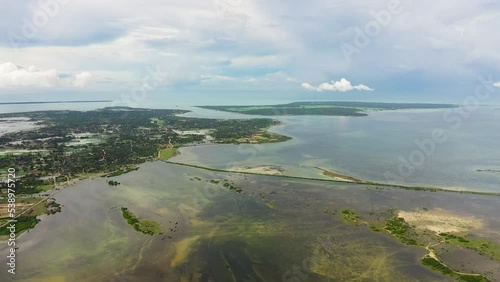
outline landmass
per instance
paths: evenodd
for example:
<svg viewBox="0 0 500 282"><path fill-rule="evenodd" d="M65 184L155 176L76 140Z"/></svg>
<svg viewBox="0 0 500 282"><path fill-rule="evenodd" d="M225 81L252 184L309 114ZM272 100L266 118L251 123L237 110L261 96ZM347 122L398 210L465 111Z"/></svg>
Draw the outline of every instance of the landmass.
<svg viewBox="0 0 500 282"><path fill-rule="evenodd" d="M343 174L329 170L319 167L315 166L313 167L315 168L322 171L324 176L325 175L328 176L334 179L339 181L352 182L362 183L367 181L362 180Z"/></svg>
<svg viewBox="0 0 500 282"><path fill-rule="evenodd" d="M112 100L88 100L84 101L30 101L10 102L0 102L0 105L13 105L20 104L18 105L27 104L49 104L68 103L101 103L112 102Z"/></svg>
<svg viewBox="0 0 500 282"><path fill-rule="evenodd" d="M500 173L500 169L478 169L475 171L480 172L496 173Z"/></svg>
<svg viewBox="0 0 500 282"><path fill-rule="evenodd" d="M111 178L140 169L138 165L147 161L162 160L171 164L187 166L213 171L245 175L261 175L274 178L281 177L290 179L348 183L344 185L361 184L369 188L382 190L392 188L420 191L461 193L498 196L498 193L485 193L469 191L454 191L431 187L416 187L369 182L316 166L328 179L300 177L284 174L284 170L278 166L264 165L237 167L226 170L216 169L168 161L177 154L177 148L190 144L205 143L228 143L232 144L278 142L287 141L290 137L269 132L268 128L280 123L271 119L232 120L188 118L176 116L186 112L182 110L159 110L113 107L88 112L70 111L48 111L0 115L0 119L23 118L37 124L35 128L24 131L10 132L0 137L0 170L4 175L10 167L17 167L16 192L19 197L17 219L19 224L16 231L20 233L32 228L40 221L36 216L45 213L51 214L61 211L61 206L54 201L52 196L61 191L61 185L71 188L71 181L98 176ZM357 226L368 226L372 231L384 233L408 245L417 246L428 251L421 261L424 265L460 281L490 281L486 276L470 272L466 267L452 267L447 264L446 251L455 248L462 248L496 262L500 261L500 244L482 238L471 236L470 232L483 226L481 219L441 210L391 210L385 214L373 215L347 208L338 213L346 223ZM127 207L121 207L122 216L136 231L149 235L161 234L160 225L155 221L137 218ZM9 233L4 227L7 223L7 214L1 211L7 207L6 186L0 186L0 237ZM237 194L247 194L236 182L218 179L206 179L209 183L219 186ZM275 209L276 205L271 195L258 195L269 209ZM120 186L119 182L112 179L106 182L111 186ZM325 208L323 213L334 215L336 211ZM200 177L193 177L193 181L202 181Z"/></svg>
<svg viewBox="0 0 500 282"><path fill-rule="evenodd" d="M92 111L44 111L1 114L0 121L5 123L18 122L28 123L32 127L6 131L0 137L0 177L5 176L9 168L16 168L16 197L18 197L16 216L26 213L34 216L45 213L36 206L49 203L49 199L63 189L71 186L74 181L99 176L111 178L137 170L139 164L157 159L166 160L176 155L178 147L188 144L207 143L218 143L227 144L283 142L292 138L267 131L269 127L280 124L277 120L267 119L234 120L189 118L175 116L189 111L182 110L158 110L122 107L110 107ZM8 207L6 181L0 182L0 212ZM0 213L0 228L6 224L7 215ZM118 186L120 182L109 180L109 186Z"/></svg>
<svg viewBox="0 0 500 282"><path fill-rule="evenodd" d="M456 105L448 104L433 104L411 103L392 103L370 102L354 102L332 101L326 101L322 102L296 102L287 104L269 105L239 106L199 106L200 108L244 114L253 115L275 116L294 115L313 115L336 116L367 116L366 111L395 110L404 109L428 109L451 108L457 107Z"/></svg>
<svg viewBox="0 0 500 282"><path fill-rule="evenodd" d="M280 122L269 119L233 120L187 118L175 116L187 112L182 110L157 110L114 107L85 112L73 111L51 111L8 114L0 115L0 118L24 118L36 123L39 127L25 131L11 132L0 137L0 174L11 167L16 167L19 178L16 184L18 194L34 194L42 192L47 187L53 188L62 182L81 177L87 177L91 174L104 174L109 177L114 177L137 169L136 165L154 159L165 160L175 155L177 148L183 145L203 142L222 143L226 144L282 142L291 139L289 137L266 131L270 127ZM205 134L190 134L189 131L205 129ZM74 141L87 140L79 143ZM209 135L211 141L206 141Z"/></svg>

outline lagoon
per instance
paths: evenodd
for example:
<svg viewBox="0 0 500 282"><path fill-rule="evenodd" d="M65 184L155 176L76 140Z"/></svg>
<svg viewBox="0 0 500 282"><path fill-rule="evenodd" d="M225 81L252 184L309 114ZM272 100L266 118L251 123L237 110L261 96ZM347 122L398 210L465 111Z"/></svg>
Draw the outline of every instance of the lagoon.
<svg viewBox="0 0 500 282"><path fill-rule="evenodd" d="M179 149L181 154L171 161L181 162L223 169L245 166L274 165L284 167L286 174L311 177L323 177L320 171L311 167L316 166L328 169L357 178L377 182L409 185L441 187L450 189L499 192L500 174L496 173L480 172L476 170L498 170L500 166L500 151L497 144L500 139L500 112L492 107L481 107L455 129L456 122L447 122L444 117L446 110L403 110L370 112L368 117L287 116L275 117L284 123L270 130L294 138L290 141L274 144L248 145L201 145ZM183 115L193 117L236 118L251 118L256 116L241 115L193 108L193 112ZM442 130L447 139L441 143L435 143L431 154L427 154L418 144L430 139L435 129ZM417 152L424 157L422 162L417 158L417 165L411 165L411 158ZM400 166L404 173L400 174Z"/></svg>

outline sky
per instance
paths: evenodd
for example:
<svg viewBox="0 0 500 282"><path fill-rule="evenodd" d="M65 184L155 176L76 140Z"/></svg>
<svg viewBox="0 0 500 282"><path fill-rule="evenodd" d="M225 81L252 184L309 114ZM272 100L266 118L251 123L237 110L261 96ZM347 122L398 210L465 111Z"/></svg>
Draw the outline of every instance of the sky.
<svg viewBox="0 0 500 282"><path fill-rule="evenodd" d="M185 104L260 104L272 102L304 100L336 100L414 102L446 102L460 104L477 95L478 86L488 90L491 95L478 97L481 104L500 104L500 37L497 30L500 25L500 1L492 0L467 1L463 0L418 1L410 0L335 1L319 0L308 1L218 0L211 1L171 0L112 1L108 0L2 0L0 15L0 101L34 101L112 99L131 106L162 101Z"/></svg>

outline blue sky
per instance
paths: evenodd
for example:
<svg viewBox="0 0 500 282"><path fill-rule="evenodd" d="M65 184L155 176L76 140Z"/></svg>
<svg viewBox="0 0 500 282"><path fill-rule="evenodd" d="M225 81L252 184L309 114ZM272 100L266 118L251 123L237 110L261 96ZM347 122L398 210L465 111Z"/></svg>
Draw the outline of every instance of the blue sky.
<svg viewBox="0 0 500 282"><path fill-rule="evenodd" d="M192 1L152 0L135 1L59 0L26 1L4 0L0 13L0 95L0 101L110 99L133 101L139 105L159 98L191 104L204 103L218 104L289 100L342 100L443 102L460 103L474 92L482 75L497 90L481 104L500 104L500 37L497 30L500 25L500 2L488 0L470 1L461 0L423 1L399 0L347 1L295 1L225 0Z"/></svg>

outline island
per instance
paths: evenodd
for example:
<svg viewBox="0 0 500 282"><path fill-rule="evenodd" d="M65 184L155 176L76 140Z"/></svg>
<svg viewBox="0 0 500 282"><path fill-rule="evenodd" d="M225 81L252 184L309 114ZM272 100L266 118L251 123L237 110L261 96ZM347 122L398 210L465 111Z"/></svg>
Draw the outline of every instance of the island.
<svg viewBox="0 0 500 282"><path fill-rule="evenodd" d="M366 111L395 110L408 109L429 109L456 108L456 105L448 104L434 104L412 103L394 103L372 102L355 102L333 101L319 101L315 102L295 102L286 104L270 105L229 106L197 106L206 109L237 113L251 115L276 116L297 115L312 115L335 116L367 116Z"/></svg>

